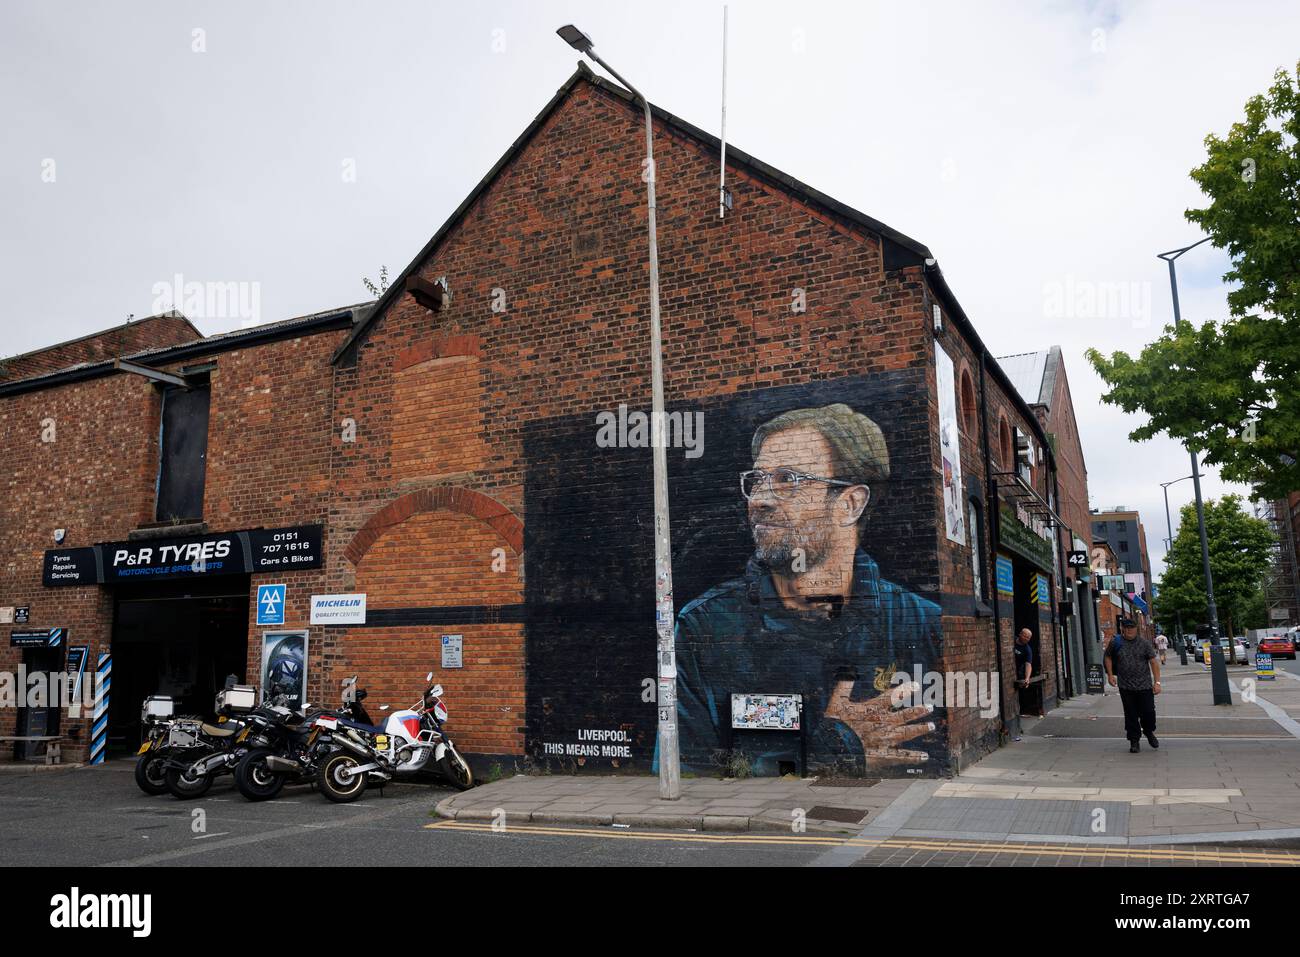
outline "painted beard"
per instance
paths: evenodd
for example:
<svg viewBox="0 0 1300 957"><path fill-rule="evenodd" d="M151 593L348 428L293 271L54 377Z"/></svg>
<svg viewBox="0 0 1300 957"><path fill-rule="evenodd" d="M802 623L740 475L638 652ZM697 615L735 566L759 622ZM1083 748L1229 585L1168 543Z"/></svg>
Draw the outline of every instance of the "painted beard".
<svg viewBox="0 0 1300 957"><path fill-rule="evenodd" d="M751 520L751 530L756 546L755 556L761 564L772 570L798 574L793 567L797 558L801 558L802 571L817 567L825 558L829 549L829 537L827 525L822 522L804 524L796 527L787 527L762 524L765 517L761 515L756 519Z"/></svg>

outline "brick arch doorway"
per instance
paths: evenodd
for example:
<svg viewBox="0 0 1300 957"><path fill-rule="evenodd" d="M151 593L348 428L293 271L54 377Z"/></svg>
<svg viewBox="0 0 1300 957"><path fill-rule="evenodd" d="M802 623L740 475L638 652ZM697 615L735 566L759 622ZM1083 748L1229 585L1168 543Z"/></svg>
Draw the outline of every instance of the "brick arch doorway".
<svg viewBox="0 0 1300 957"><path fill-rule="evenodd" d="M371 715L378 717L378 704L407 708L418 696L426 671L443 685L451 717L448 730L464 753L480 757L522 756L524 739L523 523L508 507L490 496L467 489L443 487L408 493L378 510L358 531L343 553L355 569L355 591L367 594L367 624L347 627L326 665L328 687L355 673L370 695ZM442 668L441 640L448 635L461 635L462 659L460 668Z"/></svg>

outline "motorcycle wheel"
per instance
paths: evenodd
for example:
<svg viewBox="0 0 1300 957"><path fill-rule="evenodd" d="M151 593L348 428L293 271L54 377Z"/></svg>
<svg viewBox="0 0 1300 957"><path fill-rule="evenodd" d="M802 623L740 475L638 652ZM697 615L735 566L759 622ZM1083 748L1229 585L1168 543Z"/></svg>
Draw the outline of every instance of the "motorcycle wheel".
<svg viewBox="0 0 1300 957"><path fill-rule="evenodd" d="M462 791L470 789L474 784L472 772L468 764L449 741L446 751L439 763L439 770L443 777L455 788Z"/></svg>
<svg viewBox="0 0 1300 957"><path fill-rule="evenodd" d="M135 766L135 780L138 786L144 793L155 796L163 794L168 792L165 776L165 770L163 766L167 757L157 751L151 751L139 756Z"/></svg>
<svg viewBox="0 0 1300 957"><path fill-rule="evenodd" d="M165 780L167 790L176 798L182 800L192 800L203 796L210 789L213 775L196 776L191 773L191 769L187 767L183 770L176 768L170 768L166 771Z"/></svg>
<svg viewBox="0 0 1300 957"><path fill-rule="evenodd" d="M251 801L262 801L276 798L286 783L285 775L271 772L266 765L266 757L274 752L269 749L253 749L241 760L236 769L235 776L236 787L245 798Z"/></svg>
<svg viewBox="0 0 1300 957"><path fill-rule="evenodd" d="M349 803L359 798L365 790L367 783L367 774L359 774L346 777L342 776L343 770L350 770L360 766L360 762L356 756L346 751L337 751L328 757L323 763L318 774L318 783L323 794L331 801L337 803Z"/></svg>

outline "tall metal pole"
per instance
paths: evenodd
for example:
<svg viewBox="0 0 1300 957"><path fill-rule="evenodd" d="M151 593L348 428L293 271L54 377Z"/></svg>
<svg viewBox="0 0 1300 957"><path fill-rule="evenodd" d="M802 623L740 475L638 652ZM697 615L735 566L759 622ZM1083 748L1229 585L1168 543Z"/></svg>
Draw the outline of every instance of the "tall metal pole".
<svg viewBox="0 0 1300 957"><path fill-rule="evenodd" d="M676 704L677 700L672 570L666 458L666 419L664 403L656 214L656 169L653 150L652 112L647 99L588 47L585 52L637 97L644 106L646 149L644 176L647 184L650 294L652 401L652 455L653 459L657 658L658 760L660 798L671 800L680 799L680 764Z"/></svg>
<svg viewBox="0 0 1300 957"><path fill-rule="evenodd" d="M1212 644L1217 644L1219 635L1219 626L1217 606L1215 601L1202 496L1198 458L1196 451L1189 451L1191 465L1203 565L1207 594L1207 607L1210 623ZM1209 236L1202 240L1185 248L1160 255L1168 264L1171 286L1175 333L1180 326L1181 318L1176 277L1175 260L1184 253L1209 240ZM1235 658L1234 650L1230 647L1229 652Z"/></svg>
<svg viewBox="0 0 1300 957"><path fill-rule="evenodd" d="M1168 553L1172 548L1172 529L1168 497L1168 486L1193 477L1187 476L1171 482L1160 483L1163 491L1167 523L1166 556L1166 570L1168 566ZM1181 609L1176 611L1176 640L1179 651L1181 664L1187 665L1186 644L1184 640L1181 618Z"/></svg>

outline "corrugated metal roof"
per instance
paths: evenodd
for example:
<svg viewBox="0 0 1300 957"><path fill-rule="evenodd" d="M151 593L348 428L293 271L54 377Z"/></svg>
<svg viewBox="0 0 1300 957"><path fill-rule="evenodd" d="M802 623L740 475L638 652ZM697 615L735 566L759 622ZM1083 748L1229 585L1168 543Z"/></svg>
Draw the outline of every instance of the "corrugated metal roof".
<svg viewBox="0 0 1300 957"><path fill-rule="evenodd" d="M1047 402L1049 397L1042 396L1044 378L1050 353L1050 349L1042 351L1018 354L1001 357L997 357L997 361L1022 397L1027 403L1032 404Z"/></svg>

